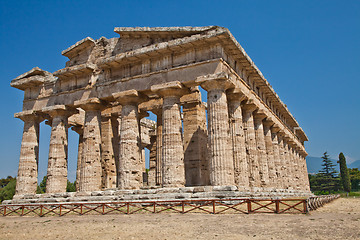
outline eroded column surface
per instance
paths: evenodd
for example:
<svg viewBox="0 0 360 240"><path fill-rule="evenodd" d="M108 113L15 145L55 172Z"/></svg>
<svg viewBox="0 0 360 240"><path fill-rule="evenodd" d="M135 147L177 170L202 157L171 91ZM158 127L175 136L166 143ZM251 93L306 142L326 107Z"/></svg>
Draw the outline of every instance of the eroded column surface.
<svg viewBox="0 0 360 240"><path fill-rule="evenodd" d="M298 172L298 166L295 154L294 144L292 141L290 145L289 144L290 150L290 166L292 170L291 173L291 184L293 189L298 189L300 188L300 184Z"/></svg>
<svg viewBox="0 0 360 240"><path fill-rule="evenodd" d="M285 163L286 160L284 142L283 136L284 138L284 133L281 131L280 130L277 134L278 138L279 153L280 161L280 168L281 182L282 188L286 189L288 186L287 171L287 167Z"/></svg>
<svg viewBox="0 0 360 240"><path fill-rule="evenodd" d="M79 134L78 149L77 162L76 179L76 191L79 192L80 174L82 166L81 164L83 143L83 127L81 126L74 126L73 125L72 130Z"/></svg>
<svg viewBox="0 0 360 240"><path fill-rule="evenodd" d="M101 190L101 175L102 171L101 166L101 109L102 107L99 100L95 99L91 99L86 103L79 105L85 112L85 117L83 133L83 138L80 176L79 191L97 191Z"/></svg>
<svg viewBox="0 0 360 240"><path fill-rule="evenodd" d="M266 187L264 186L269 186L269 182L268 161L266 152L266 148L264 136L264 132L262 120L266 117L266 115L260 112L256 111L254 114L254 125L256 142L257 148L259 171L261 186Z"/></svg>
<svg viewBox="0 0 360 240"><path fill-rule="evenodd" d="M219 185L235 185L234 174L234 168L232 148L232 140L230 135L229 122L227 99L225 91L229 86L226 80L214 80L212 81L207 81L201 85L204 89L208 91L207 97L208 117L208 133L209 155L210 184L214 186Z"/></svg>
<svg viewBox="0 0 360 240"><path fill-rule="evenodd" d="M284 155L283 163L284 165L284 175L286 182L285 180L286 186L286 188L291 189L292 189L291 179L292 175L292 170L290 166L290 159L289 146L288 142L287 142L289 138L286 136L283 137Z"/></svg>
<svg viewBox="0 0 360 240"><path fill-rule="evenodd" d="M162 135L162 111L159 111L157 115L156 137L156 164L155 181L157 186L161 186L162 184L162 146L163 142Z"/></svg>
<svg viewBox="0 0 360 240"><path fill-rule="evenodd" d="M300 154L300 161L302 162L303 166L303 173L304 187L304 191L306 191L310 192L310 186L308 174L307 167L306 159L306 155L304 155Z"/></svg>
<svg viewBox="0 0 360 240"><path fill-rule="evenodd" d="M281 165L280 152L279 145L278 134L277 134L280 129L278 126L274 125L273 125L270 130L271 130L271 134L273 150L273 155L275 171L276 174L275 179L273 183L276 188L282 188L283 182L282 184Z"/></svg>
<svg viewBox="0 0 360 240"><path fill-rule="evenodd" d="M245 135L244 137L243 119L242 114L241 103L245 98L244 94L238 93L228 93L229 105L229 109L230 127L232 142L233 153L234 169L234 176L236 187L237 185L239 189L243 189L249 187L249 177L248 164L246 156Z"/></svg>
<svg viewBox="0 0 360 240"><path fill-rule="evenodd" d="M53 193L66 192L67 181L68 151L68 114L65 108L64 109L52 110L48 112L52 118L50 143L49 148L48 167L47 174L46 193Z"/></svg>
<svg viewBox="0 0 360 240"><path fill-rule="evenodd" d="M243 114L243 123L245 140L246 152L247 161L248 165L249 177L249 185L252 187L260 187L261 185L259 171L259 165L258 160L257 147L255 135L254 122L253 113L257 107L252 104L245 104L242 106Z"/></svg>
<svg viewBox="0 0 360 240"><path fill-rule="evenodd" d="M148 185L151 186L155 186L156 184L156 143L157 143L156 139L156 135L155 131L151 131L150 134L149 158L149 162L148 181Z"/></svg>
<svg viewBox="0 0 360 240"><path fill-rule="evenodd" d="M138 107L136 102L127 102L125 105L123 102L122 108L120 134L120 152L118 176L118 187L121 189L136 189L140 188L143 184L142 173L143 165L142 167L141 151L140 147L141 143L139 126Z"/></svg>
<svg viewBox="0 0 360 240"><path fill-rule="evenodd" d="M40 118L34 115L25 115L20 117L24 122L24 127L20 155L18 172L16 186L16 195L29 194L35 194L37 187L38 166L39 142L39 123L42 122Z"/></svg>
<svg viewBox="0 0 360 240"><path fill-rule="evenodd" d="M116 178L117 174L116 172L115 155L113 146L113 142L114 134L113 130L117 131L117 127L113 127L114 122L116 125L118 121L113 121L111 114L106 114L102 116L101 123L101 136L102 142L101 146L102 150L101 155L102 177L101 175L102 183L102 189L115 188L116 186ZM115 136L116 138L116 133Z"/></svg>
<svg viewBox="0 0 360 240"><path fill-rule="evenodd" d="M206 117L205 106L199 100L194 102L183 104L184 147L184 156L185 172L186 186L209 185L209 173L207 168L206 157L206 144L207 139L206 128Z"/></svg>
<svg viewBox="0 0 360 240"><path fill-rule="evenodd" d="M277 177L276 170L275 162L274 147L272 138L272 134L270 129L271 127L274 123L273 122L268 120L264 120L263 122L264 134L265 143L268 167L269 179L269 186L272 187L276 187L276 181Z"/></svg>
<svg viewBox="0 0 360 240"><path fill-rule="evenodd" d="M180 111L180 96L174 92L170 91L167 94L163 96L163 107L162 118L163 122L162 127L162 163L162 187L179 187L184 186L185 182L184 159L183 145L182 136L182 125Z"/></svg>

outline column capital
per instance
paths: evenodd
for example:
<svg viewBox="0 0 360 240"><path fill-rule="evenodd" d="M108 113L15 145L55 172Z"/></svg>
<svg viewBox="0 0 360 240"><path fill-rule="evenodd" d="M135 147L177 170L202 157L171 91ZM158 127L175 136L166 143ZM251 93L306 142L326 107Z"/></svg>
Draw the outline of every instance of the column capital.
<svg viewBox="0 0 360 240"><path fill-rule="evenodd" d="M154 92L162 97L174 97L172 96L178 97L182 96L182 95L190 93L190 90L185 87L178 81L172 81L174 82L169 82L161 84L159 84L151 86L151 91Z"/></svg>
<svg viewBox="0 0 360 240"><path fill-rule="evenodd" d="M228 89L226 92L228 101L233 101L242 102L244 100L248 99L246 95L238 88L231 88L233 89Z"/></svg>
<svg viewBox="0 0 360 240"><path fill-rule="evenodd" d="M68 107L64 105L56 105L52 106L49 106L42 109L42 111L50 116L50 117L61 116L67 117L74 114L78 113L78 110L74 108Z"/></svg>
<svg viewBox="0 0 360 240"><path fill-rule="evenodd" d="M40 112L32 110L27 110L25 111L19 112L14 114L14 117L17 118L18 118L25 122L28 121L32 121L40 123L40 122L44 120L44 118Z"/></svg>
<svg viewBox="0 0 360 240"><path fill-rule="evenodd" d="M270 118L268 117L264 119L263 122L264 127L266 127L270 128L275 125L274 121Z"/></svg>
<svg viewBox="0 0 360 240"><path fill-rule="evenodd" d="M232 88L234 88L235 85L226 77L222 78L220 78L207 80L200 82L200 86L206 90L207 91L209 91L217 89L226 90Z"/></svg>
<svg viewBox="0 0 360 240"><path fill-rule="evenodd" d="M274 124L270 129L272 133L277 133L282 129L276 124Z"/></svg>
<svg viewBox="0 0 360 240"><path fill-rule="evenodd" d="M266 112L265 114L264 110L260 109L257 109L257 110L253 112L255 122L256 121L261 121L267 117Z"/></svg>
<svg viewBox="0 0 360 240"><path fill-rule="evenodd" d="M147 98L146 96L140 93L136 90L129 90L125 91L112 94L113 98L122 105L137 105L142 102L143 102L148 99Z"/></svg>
<svg viewBox="0 0 360 240"><path fill-rule="evenodd" d="M98 98L90 98L88 99L75 101L74 103L75 107L79 107L86 111L91 111L100 110L104 108L105 107L103 101L102 101Z"/></svg>
<svg viewBox="0 0 360 240"><path fill-rule="evenodd" d="M244 105L243 103L241 107L243 111L243 112L250 113L251 113L258 109L258 106L255 104L251 102L253 101L247 101Z"/></svg>

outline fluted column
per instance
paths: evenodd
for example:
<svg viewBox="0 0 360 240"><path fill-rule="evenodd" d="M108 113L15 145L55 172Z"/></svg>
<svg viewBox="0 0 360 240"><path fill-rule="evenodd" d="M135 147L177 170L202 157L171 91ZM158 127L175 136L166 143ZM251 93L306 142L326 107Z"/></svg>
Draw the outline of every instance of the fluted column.
<svg viewBox="0 0 360 240"><path fill-rule="evenodd" d="M162 184L162 146L163 142L162 135L162 111L161 111L157 114L157 118L156 137L156 166L155 179L156 185L161 186Z"/></svg>
<svg viewBox="0 0 360 240"><path fill-rule="evenodd" d="M287 172L287 167L285 163L286 161L285 149L284 145L284 141L283 136L284 138L284 133L281 131L280 130L277 134L278 139L279 153L280 166L282 166L278 169L280 170L281 182L282 188L286 189L288 186L288 182L287 175L286 170Z"/></svg>
<svg viewBox="0 0 360 240"><path fill-rule="evenodd" d="M290 159L289 146L288 142L287 142L289 138L286 136L283 137L284 155L284 160L283 164L284 166L284 174L286 181L285 180L286 186L286 188L291 189L292 189L291 180L291 170L292 170L290 166Z"/></svg>
<svg viewBox="0 0 360 240"><path fill-rule="evenodd" d="M298 189L299 181L297 174L297 163L295 157L294 147L294 143L291 139L291 141L289 141L289 152L290 158L289 162L290 170L290 186L294 189Z"/></svg>
<svg viewBox="0 0 360 240"><path fill-rule="evenodd" d="M101 140L102 138L101 147L102 149L101 154L102 176L102 189L115 188L117 181L117 176L114 151L113 144L114 133L113 132L114 129L112 125L113 123L117 123L117 121L113 121L111 113L107 113L102 115L101 122Z"/></svg>
<svg viewBox="0 0 360 240"><path fill-rule="evenodd" d="M183 108L184 144L184 154L185 174L186 186L209 185L209 173L207 168L206 159L206 141L207 137L206 132L206 113L204 104L202 104L201 99L200 93L195 91L196 92L192 92L193 95L197 94L198 99L194 99L183 104Z"/></svg>
<svg viewBox="0 0 360 240"><path fill-rule="evenodd" d="M303 177L304 176L303 165L301 161L300 162L299 153L300 148L296 146L295 149L294 153L295 157L295 160L297 164L297 170L298 186L298 190L303 190L305 186L305 183Z"/></svg>
<svg viewBox="0 0 360 240"><path fill-rule="evenodd" d="M113 95L116 100L122 105L120 135L120 151L118 175L118 188L123 189L139 189L143 184L143 178L142 174L143 172L140 129L140 121L138 108L138 104L144 100L144 97L135 90L128 90L130 91L121 92Z"/></svg>
<svg viewBox="0 0 360 240"><path fill-rule="evenodd" d="M261 185L259 171L259 164L258 159L256 139L255 135L254 122L253 113L257 107L253 104L245 104L242 106L243 114L243 122L245 141L246 150L249 175L249 185L252 187L260 187Z"/></svg>
<svg viewBox="0 0 360 240"><path fill-rule="evenodd" d="M276 171L275 160L274 147L272 138L272 134L270 129L274 123L270 120L267 119L263 121L264 135L266 150L269 178L269 186L272 187L276 187L276 182L277 176Z"/></svg>
<svg viewBox="0 0 360 240"><path fill-rule="evenodd" d="M70 115L70 111L61 105L51 107L45 108L44 107L44 111L48 113L52 117L51 126L51 133L49 150L48 165L47 174L46 193L53 193L66 192L67 181L68 151L68 116Z"/></svg>
<svg viewBox="0 0 360 240"><path fill-rule="evenodd" d="M271 131L271 135L273 150L273 155L275 171L276 175L273 183L276 188L282 188L283 182L282 184L281 165L280 152L279 145L278 134L277 134L280 129L277 125L273 125L270 129Z"/></svg>
<svg viewBox="0 0 360 240"><path fill-rule="evenodd" d="M29 194L35 194L37 187L38 168L39 150L39 124L42 119L35 115L30 114L28 115L21 115L15 116L24 121L24 126L21 147L20 155L18 172L16 186L16 195Z"/></svg>
<svg viewBox="0 0 360 240"><path fill-rule="evenodd" d="M162 168L162 187L181 187L185 185L184 153L184 148L182 136L182 125L180 109L180 97L187 92L187 89L183 87L181 83L176 81L177 82L169 82L164 84L154 85L150 89L163 97L162 122L162 154L161 158Z"/></svg>
<svg viewBox="0 0 360 240"><path fill-rule="evenodd" d="M150 142L149 153L150 151L149 158L149 162L148 181L148 185L151 186L155 186L156 184L156 147L157 149L156 143L157 143L156 139L156 135L155 131L151 131L150 134Z"/></svg>
<svg viewBox="0 0 360 240"><path fill-rule="evenodd" d="M269 185L269 176L266 149L265 141L264 136L264 132L262 120L267 117L264 113L260 111L256 111L255 113L254 111L254 121L255 135L257 147L258 160L259 166L259 172L261 184L261 186L266 187Z"/></svg>
<svg viewBox="0 0 360 240"><path fill-rule="evenodd" d="M82 168L81 163L82 154L83 142L83 127L81 126L74 126L73 125L72 130L79 134L78 149L77 162L76 179L76 191L79 192L80 173Z"/></svg>
<svg viewBox="0 0 360 240"><path fill-rule="evenodd" d="M306 155L304 154L300 154L300 159L303 165L303 175L304 185L304 189L302 190L310 192L310 185L308 175L306 159Z"/></svg>
<svg viewBox="0 0 360 240"><path fill-rule="evenodd" d="M200 85L208 92L207 96L208 118L208 133L209 155L210 184L214 186L219 185L235 185L234 174L234 166L232 148L232 140L230 135L229 122L227 99L225 91L231 86L227 80L209 80Z"/></svg>
<svg viewBox="0 0 360 240"><path fill-rule="evenodd" d="M79 191L83 192L96 191L101 190L101 175L102 171L101 166L101 112L102 106L100 100L96 98L92 98L84 101L76 101L75 104L81 107L85 112L85 116L83 134L83 138L80 175L79 187Z"/></svg>
<svg viewBox="0 0 360 240"><path fill-rule="evenodd" d="M246 156L245 135L244 137L243 119L242 115L241 102L245 99L245 95L239 92L232 91L227 93L228 99L229 111L230 125L230 129L232 141L233 154L234 168L234 177L236 186L240 189L245 189L249 187L249 177L248 164Z"/></svg>

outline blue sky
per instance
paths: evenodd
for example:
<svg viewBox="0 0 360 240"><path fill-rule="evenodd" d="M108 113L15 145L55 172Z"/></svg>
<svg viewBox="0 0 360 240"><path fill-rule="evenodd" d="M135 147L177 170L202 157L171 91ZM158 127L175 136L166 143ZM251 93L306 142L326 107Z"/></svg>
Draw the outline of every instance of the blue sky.
<svg viewBox="0 0 360 240"><path fill-rule="evenodd" d="M119 36L113 32L114 27L129 26L196 26L219 25L229 29L256 64L306 132L310 140L305 146L310 156L320 156L327 150L333 159L342 151L346 155L349 161L360 160L360 132L358 124L360 117L360 1L305 0L299 1L249 1L134 1L11 1L3 0L0 6L0 102L1 106L0 119L0 178L9 175L15 176L17 170L23 124L21 120L13 118L13 113L21 111L23 92L10 87L10 80L36 66L48 71L53 72L64 67L67 58L61 55L61 51L87 36L95 39L104 36L108 38ZM50 127L42 124L40 146L40 175L43 176L46 172ZM76 163L76 134L69 130L69 176L73 181Z"/></svg>

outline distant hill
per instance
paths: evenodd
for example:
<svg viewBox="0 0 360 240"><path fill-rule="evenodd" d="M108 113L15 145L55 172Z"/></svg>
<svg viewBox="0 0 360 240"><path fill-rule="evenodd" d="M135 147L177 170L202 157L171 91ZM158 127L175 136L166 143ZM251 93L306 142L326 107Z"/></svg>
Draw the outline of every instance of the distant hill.
<svg viewBox="0 0 360 240"><path fill-rule="evenodd" d="M306 159L307 166L308 172L312 174L317 173L322 169L322 159L321 157L317 157L307 156ZM348 168L356 168L360 169L360 160L356 160L358 161L355 161L350 164L348 164ZM339 166L339 164L337 164L337 160L333 159L331 159L334 164L336 164L335 168L338 172L340 171Z"/></svg>
<svg viewBox="0 0 360 240"><path fill-rule="evenodd" d="M358 161L355 161L347 166L349 167L347 168L358 168L360 171L360 160L356 160Z"/></svg>

